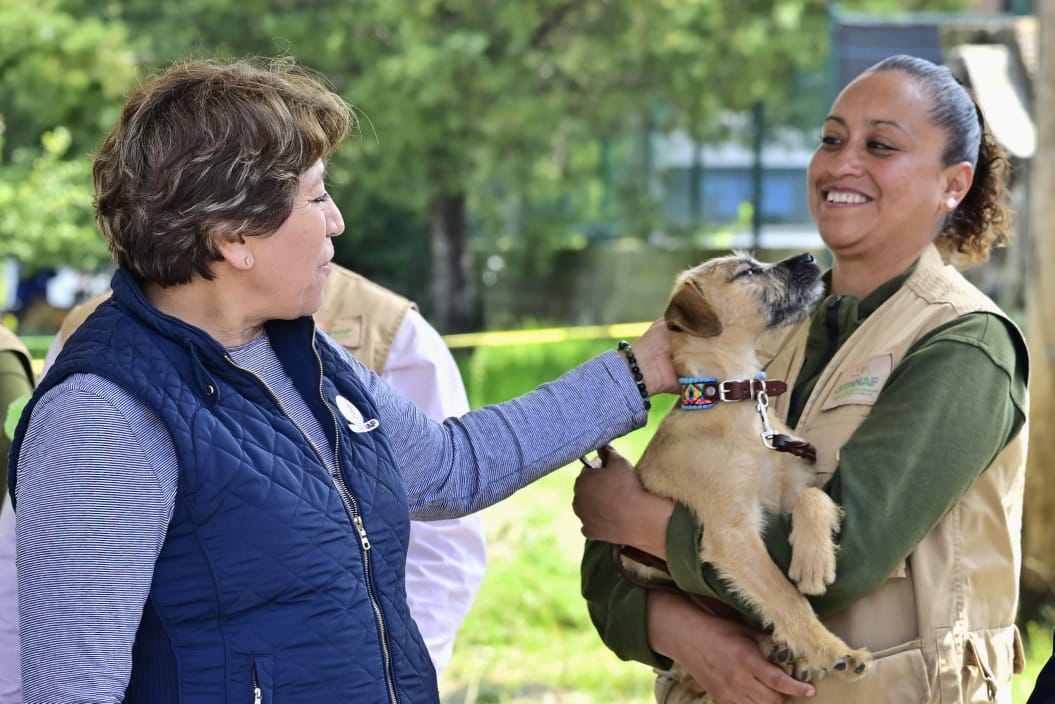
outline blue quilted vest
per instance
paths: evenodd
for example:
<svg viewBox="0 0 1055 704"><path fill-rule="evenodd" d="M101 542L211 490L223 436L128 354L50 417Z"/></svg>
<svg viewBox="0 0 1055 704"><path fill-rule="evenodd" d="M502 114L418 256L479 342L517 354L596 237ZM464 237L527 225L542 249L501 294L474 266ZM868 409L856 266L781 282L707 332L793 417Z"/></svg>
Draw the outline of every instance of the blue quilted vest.
<svg viewBox="0 0 1055 704"><path fill-rule="evenodd" d="M357 378L330 346L317 340L311 318L267 324L271 345L337 449L341 480L334 481L316 451L258 377L235 366L217 342L199 329L160 313L147 302L131 276L120 270L114 278L114 295L78 329L30 402L30 410L41 395L69 374L89 371L118 383L157 413L170 433L180 462L175 505L134 646L132 674L125 701L129 704L322 703L374 704L438 702L435 672L406 604L404 574L409 528L406 494L383 429L353 433L334 403L339 393L370 419L378 415ZM15 460L30 413L25 413L16 435L11 459ZM11 462L10 483L14 489L18 462ZM99 469L119 473L120 466Z"/></svg>

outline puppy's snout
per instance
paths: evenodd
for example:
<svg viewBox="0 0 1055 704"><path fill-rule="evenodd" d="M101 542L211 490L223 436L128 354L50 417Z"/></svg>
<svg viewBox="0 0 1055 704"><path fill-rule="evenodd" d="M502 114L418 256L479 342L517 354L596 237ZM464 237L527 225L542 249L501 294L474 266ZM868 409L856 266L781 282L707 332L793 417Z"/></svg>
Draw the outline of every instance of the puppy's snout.
<svg viewBox="0 0 1055 704"><path fill-rule="evenodd" d="M782 264L784 264L789 275L791 282L802 285L809 284L819 276L820 271L820 267L814 255L810 253L803 253L783 260Z"/></svg>
<svg viewBox="0 0 1055 704"><path fill-rule="evenodd" d="M816 259L812 253L804 253L789 258L785 260L790 270L794 272L804 270L811 270L819 267Z"/></svg>

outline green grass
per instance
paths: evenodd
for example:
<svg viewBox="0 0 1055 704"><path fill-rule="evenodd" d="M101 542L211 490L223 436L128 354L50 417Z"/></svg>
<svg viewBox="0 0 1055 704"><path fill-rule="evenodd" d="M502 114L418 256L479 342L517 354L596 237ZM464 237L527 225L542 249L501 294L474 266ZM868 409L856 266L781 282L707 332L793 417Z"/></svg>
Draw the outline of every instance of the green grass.
<svg viewBox="0 0 1055 704"><path fill-rule="evenodd" d="M1030 622L1025 628L1023 633L1027 660L1025 670L1022 675L1016 677L1013 681L1013 704L1025 704L1036 680L1038 674L1052 652L1052 631L1051 626L1043 626Z"/></svg>
<svg viewBox="0 0 1055 704"><path fill-rule="evenodd" d="M622 704L651 702L652 673L645 665L619 661L599 640L590 622L579 589L579 563L583 542L578 521L571 510L572 487L579 468L569 465L482 512L489 549L488 570L475 604L460 632L451 663L439 682L443 704ZM460 356L473 407L506 400L556 376L598 352L615 347L612 340L483 349L471 357ZM1014 679L1014 704L1024 704L1041 666L1051 652L1050 628L1028 627L1027 671ZM629 458L638 458L668 404L658 403L647 427L613 443Z"/></svg>

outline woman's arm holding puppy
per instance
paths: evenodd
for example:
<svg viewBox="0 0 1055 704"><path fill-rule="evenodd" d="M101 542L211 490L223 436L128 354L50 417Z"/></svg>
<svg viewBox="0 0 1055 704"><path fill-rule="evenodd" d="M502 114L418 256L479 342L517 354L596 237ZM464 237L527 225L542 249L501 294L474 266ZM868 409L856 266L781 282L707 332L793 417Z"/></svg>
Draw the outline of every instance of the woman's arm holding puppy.
<svg viewBox="0 0 1055 704"><path fill-rule="evenodd" d="M630 545L664 559L667 524L675 507L671 501L645 492L630 463L609 446L599 449L602 468L585 468L576 481L573 508L583 523L583 534L589 539L583 564L582 589L594 624L607 646L619 656L666 670L675 659L721 704L740 702L782 702L785 696L812 696L814 687L797 681L763 657L758 640L760 633L742 623L710 615L683 596L668 591L642 589L618 578L609 543Z"/></svg>
<svg viewBox="0 0 1055 704"><path fill-rule="evenodd" d="M666 538L667 526L675 505L671 500L651 494L644 489L631 463L610 446L604 446L597 451L602 464L602 469L584 469L576 480L572 508L582 523L582 534L589 539L609 543L632 546L662 559L666 558Z"/></svg>
<svg viewBox="0 0 1055 704"><path fill-rule="evenodd" d="M807 697L815 693L813 685L798 681L763 657L759 643L759 632L742 623L708 614L693 604L687 597L663 590L650 590L647 599L646 619L649 642L656 651L669 657L685 668L717 704L748 702L756 704L781 704L786 696Z"/></svg>

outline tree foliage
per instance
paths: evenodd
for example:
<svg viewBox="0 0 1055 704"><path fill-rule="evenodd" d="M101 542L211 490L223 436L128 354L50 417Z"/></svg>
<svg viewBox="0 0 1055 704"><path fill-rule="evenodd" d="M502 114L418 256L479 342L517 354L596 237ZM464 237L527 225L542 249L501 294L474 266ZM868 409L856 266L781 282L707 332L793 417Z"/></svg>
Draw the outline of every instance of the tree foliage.
<svg viewBox="0 0 1055 704"><path fill-rule="evenodd" d="M0 257L11 257L26 264L29 270L73 265L88 271L95 270L108 259L106 246L92 224L90 162L86 159L64 159L72 141L70 131L62 126L43 135L41 151L37 154L24 149L19 153L24 157L5 167L0 183L0 242Z"/></svg>
<svg viewBox="0 0 1055 704"><path fill-rule="evenodd" d="M116 119L124 94L136 76L135 58L127 46L123 27L92 17L77 17L66 10L58 0L18 1L0 0L0 147L0 257L15 257L27 271L66 264L91 269L106 261L106 249L93 224L89 152Z"/></svg>
<svg viewBox="0 0 1055 704"><path fill-rule="evenodd" d="M826 51L828 1L816 0L536 0L516 3L499 0L192 0L164 4L147 0L64 0L63 11L81 19L96 18L96 28L129 28L115 45L134 45L139 63L156 68L181 55L290 54L326 75L360 113L360 135L330 166L333 192L346 211L349 234L337 242L343 262L377 277L369 262L398 242L413 271L432 276L431 309L442 330L474 326L471 230L478 254L498 253L539 267L547 251L575 234L574 223L635 223L633 234L645 234L656 218L647 183L647 134L680 127L701 140L713 135L719 112L745 110L761 99L778 106L786 101L796 73L821 64ZM873 0L843 3L843 8L876 10L947 9L963 4L955 0ZM361 227L371 222L389 231L367 233ZM62 111L42 125L61 124Z"/></svg>

